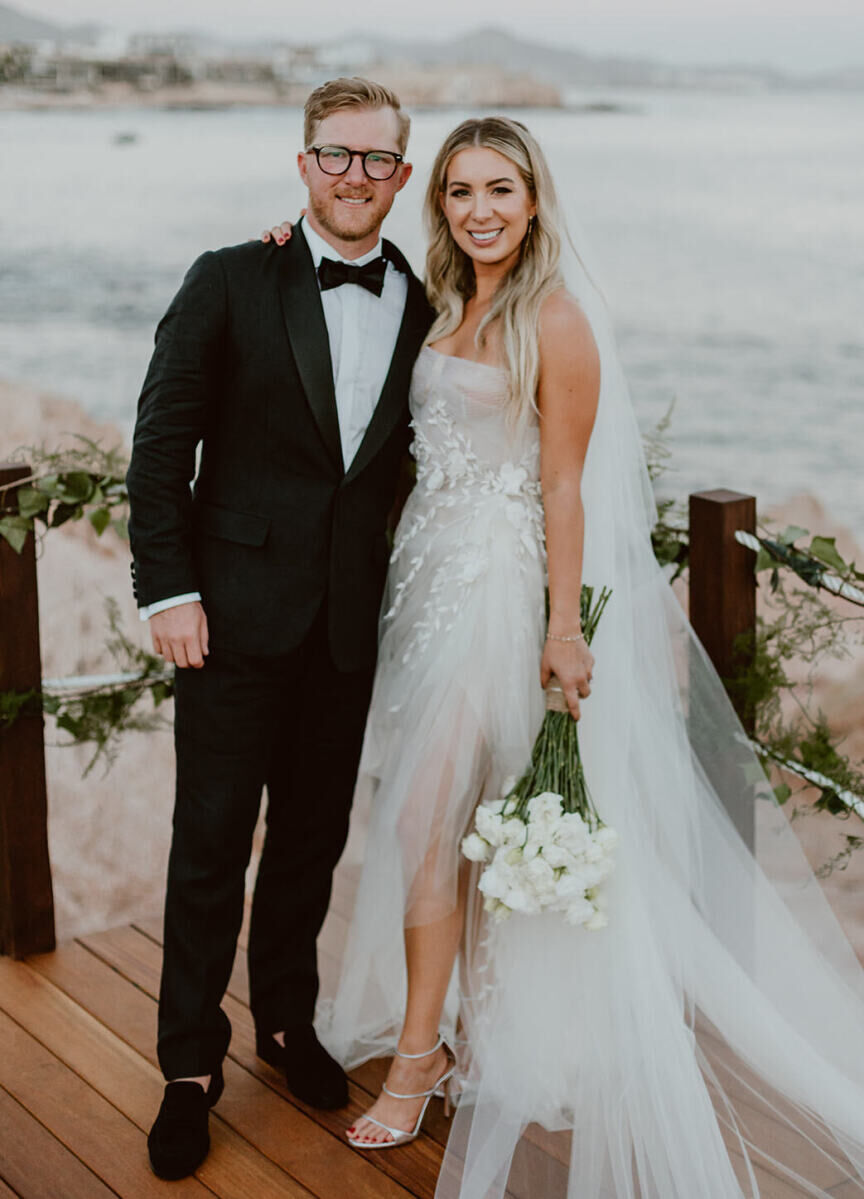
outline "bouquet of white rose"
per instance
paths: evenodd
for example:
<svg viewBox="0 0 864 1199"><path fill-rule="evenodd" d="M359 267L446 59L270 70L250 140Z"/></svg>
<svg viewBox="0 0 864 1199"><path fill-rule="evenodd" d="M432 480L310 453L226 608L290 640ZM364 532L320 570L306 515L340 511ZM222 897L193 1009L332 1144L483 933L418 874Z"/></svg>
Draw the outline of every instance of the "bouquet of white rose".
<svg viewBox="0 0 864 1199"><path fill-rule="evenodd" d="M561 911L569 922L592 930L604 927L607 922L602 884L613 869L612 853L619 840L615 831L604 824L594 806L586 782L579 749L577 725L570 715L560 687L553 677L547 690L547 711L532 752L531 763L518 781L507 780L502 799L477 806L474 830L462 841L462 853L470 860L487 864L477 885L485 897L485 908L497 919L506 919L513 912ZM583 586L581 596L582 630L589 645L611 592L603 587L595 603L593 587Z"/></svg>

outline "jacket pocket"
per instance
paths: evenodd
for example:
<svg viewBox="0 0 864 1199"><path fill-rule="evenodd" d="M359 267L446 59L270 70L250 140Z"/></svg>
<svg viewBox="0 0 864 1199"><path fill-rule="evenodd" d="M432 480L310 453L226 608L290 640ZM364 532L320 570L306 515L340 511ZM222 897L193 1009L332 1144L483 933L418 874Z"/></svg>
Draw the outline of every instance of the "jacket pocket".
<svg viewBox="0 0 864 1199"><path fill-rule="evenodd" d="M201 533L233 542L254 547L263 546L269 532L270 518L259 515L239 512L200 501L196 501L193 507L193 519L195 528Z"/></svg>

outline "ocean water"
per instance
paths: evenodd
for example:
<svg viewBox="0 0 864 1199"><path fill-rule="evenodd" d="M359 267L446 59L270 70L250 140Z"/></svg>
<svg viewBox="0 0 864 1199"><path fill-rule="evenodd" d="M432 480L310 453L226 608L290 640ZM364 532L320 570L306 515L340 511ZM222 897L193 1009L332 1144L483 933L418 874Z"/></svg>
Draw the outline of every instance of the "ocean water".
<svg viewBox="0 0 864 1199"><path fill-rule="evenodd" d="M618 114L542 111L518 114L538 134L550 158L565 208L581 229L578 238L611 304L640 425L649 430L675 401L670 434L673 468L662 489L683 499L693 489L723 486L751 492L767 503L804 491L818 495L834 517L864 536L864 94L726 94L631 92L601 97L627 104ZM73 397L95 416L111 418L130 431L156 324L191 261L204 249L242 241L282 218L296 216L304 197L294 164L302 122L296 110L264 108L203 112L117 111L0 113L0 375ZM422 270L421 200L431 160L445 132L466 114L454 111L417 114L410 149L416 173L395 204L386 231ZM117 145L116 136L134 132L135 142Z"/></svg>

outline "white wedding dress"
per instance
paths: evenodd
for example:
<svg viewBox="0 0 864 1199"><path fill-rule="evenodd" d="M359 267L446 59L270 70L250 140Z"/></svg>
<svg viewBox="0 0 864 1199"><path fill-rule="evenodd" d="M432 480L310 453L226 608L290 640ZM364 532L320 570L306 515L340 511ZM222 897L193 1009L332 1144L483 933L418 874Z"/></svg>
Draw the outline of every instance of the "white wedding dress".
<svg viewBox="0 0 864 1199"><path fill-rule="evenodd" d="M605 821L619 832L616 869L608 885L608 925L603 931L573 928L559 914L515 915L502 924L489 920L476 890L477 867L460 860L459 845L479 800L496 797L506 776L522 773L545 709L538 674L545 629L543 512L539 485L539 434L536 414L516 428L505 416L507 373L426 348L419 354L410 397L418 479L397 529L383 612L381 649L356 795L358 825L369 820L358 892L335 995L324 997L318 1032L346 1067L393 1051L405 1005L403 926L432 922L453 911L460 869L470 870L469 908L458 969L446 1005L442 1033L455 1045L462 1091L437 1189L437 1199L740 1199L740 1197L864 1196L864 982L862 972L764 779L718 680L650 550L650 530L656 516L640 443L604 305L583 272L572 283L591 321L601 356L601 400L582 479L586 517L583 580L613 592L592 647L595 661L592 695L583 704L580 738L591 795ZM757 805L758 841L755 855L742 842L718 797L733 788Z"/></svg>

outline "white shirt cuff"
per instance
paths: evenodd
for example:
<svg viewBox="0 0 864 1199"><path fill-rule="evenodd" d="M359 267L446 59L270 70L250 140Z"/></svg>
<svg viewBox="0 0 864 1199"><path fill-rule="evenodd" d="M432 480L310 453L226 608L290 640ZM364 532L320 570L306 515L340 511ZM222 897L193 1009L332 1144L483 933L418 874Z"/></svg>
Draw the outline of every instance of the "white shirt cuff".
<svg viewBox="0 0 864 1199"><path fill-rule="evenodd" d="M146 621L152 616L167 609L191 602L200 602L202 598L200 592L192 592L164 599L147 606L139 608L139 617L141 621Z"/></svg>

